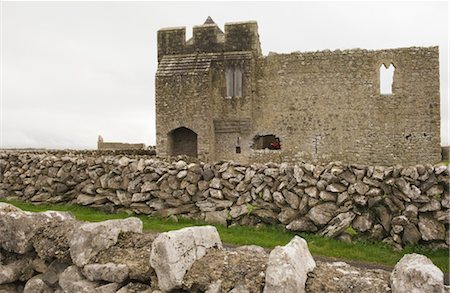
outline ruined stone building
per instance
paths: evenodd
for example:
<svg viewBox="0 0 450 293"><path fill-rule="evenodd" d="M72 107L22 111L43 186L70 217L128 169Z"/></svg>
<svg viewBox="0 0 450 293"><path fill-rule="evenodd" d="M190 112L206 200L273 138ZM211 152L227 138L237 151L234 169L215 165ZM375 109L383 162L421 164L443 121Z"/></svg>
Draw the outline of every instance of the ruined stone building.
<svg viewBox="0 0 450 293"><path fill-rule="evenodd" d="M98 138L97 145L97 149L100 150L143 150L146 148L145 144L141 143L132 143L112 142L105 142L102 136L99 135Z"/></svg>
<svg viewBox="0 0 450 293"><path fill-rule="evenodd" d="M378 50L359 49L262 55L257 23L253 21L225 24L224 32L209 18L203 25L194 26L192 39L186 40L185 27L167 28L158 30L158 67L156 75L156 106L157 150L159 155L187 154L208 161L227 159L243 162L268 161L301 161L326 162L337 160L349 163L381 164L386 165L396 164L437 163L440 159L440 103L439 80L439 47L418 47ZM392 83L380 84L380 76L386 72L392 76Z"/></svg>

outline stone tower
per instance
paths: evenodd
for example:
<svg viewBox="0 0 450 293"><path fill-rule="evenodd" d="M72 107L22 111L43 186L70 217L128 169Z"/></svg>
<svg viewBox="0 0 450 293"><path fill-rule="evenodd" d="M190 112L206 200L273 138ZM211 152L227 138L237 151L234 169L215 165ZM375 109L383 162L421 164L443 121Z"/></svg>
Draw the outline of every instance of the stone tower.
<svg viewBox="0 0 450 293"><path fill-rule="evenodd" d="M204 25L194 26L192 38L186 41L185 28L166 28L158 31L158 70L156 76L157 140L157 153L163 155L187 154L206 160L213 160L228 147L234 155L240 136L249 134L251 126L255 78L254 71L255 61L261 54L257 23L253 21L236 23L226 23L224 33L209 16Z"/></svg>

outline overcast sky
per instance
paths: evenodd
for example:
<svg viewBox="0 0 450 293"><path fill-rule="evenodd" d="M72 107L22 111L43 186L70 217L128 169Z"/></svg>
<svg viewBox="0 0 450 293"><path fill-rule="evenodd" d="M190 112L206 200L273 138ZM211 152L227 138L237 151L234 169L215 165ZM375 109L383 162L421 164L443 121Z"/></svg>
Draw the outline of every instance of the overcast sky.
<svg viewBox="0 0 450 293"><path fill-rule="evenodd" d="M224 22L254 20L258 22L262 50L265 55L270 51L284 53L295 51L308 51L359 48L375 49L417 46L440 46L441 108L441 139L443 144L450 144L450 129L448 87L448 2L234 2L3 2L1 19L2 29L2 67L0 147L91 148L95 148L98 134L102 134L106 141L141 142L152 146L155 142L154 81L157 63L156 34L159 27L186 26L188 37L192 35L192 26L202 24L209 14L223 30Z"/></svg>

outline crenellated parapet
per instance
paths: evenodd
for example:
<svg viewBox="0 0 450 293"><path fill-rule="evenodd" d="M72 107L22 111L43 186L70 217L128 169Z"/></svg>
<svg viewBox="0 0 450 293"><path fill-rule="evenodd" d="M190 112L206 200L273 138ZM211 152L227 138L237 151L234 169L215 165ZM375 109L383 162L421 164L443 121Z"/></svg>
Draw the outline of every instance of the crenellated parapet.
<svg viewBox="0 0 450 293"><path fill-rule="evenodd" d="M225 24L225 33L211 20L202 25L194 26L192 39L186 40L186 27L163 28L158 31L158 62L166 55L173 55L199 53L215 53L241 51L252 51L256 56L261 54L257 22L251 21Z"/></svg>

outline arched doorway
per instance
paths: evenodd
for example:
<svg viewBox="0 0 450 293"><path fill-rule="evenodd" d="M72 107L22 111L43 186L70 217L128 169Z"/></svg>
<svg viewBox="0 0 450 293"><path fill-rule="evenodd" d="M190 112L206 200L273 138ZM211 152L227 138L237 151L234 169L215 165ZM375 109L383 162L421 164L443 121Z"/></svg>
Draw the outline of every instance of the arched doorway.
<svg viewBox="0 0 450 293"><path fill-rule="evenodd" d="M197 134L193 131L185 127L180 127L173 130L168 133L169 151L169 155L173 156L180 155L185 155L193 157L197 157Z"/></svg>

